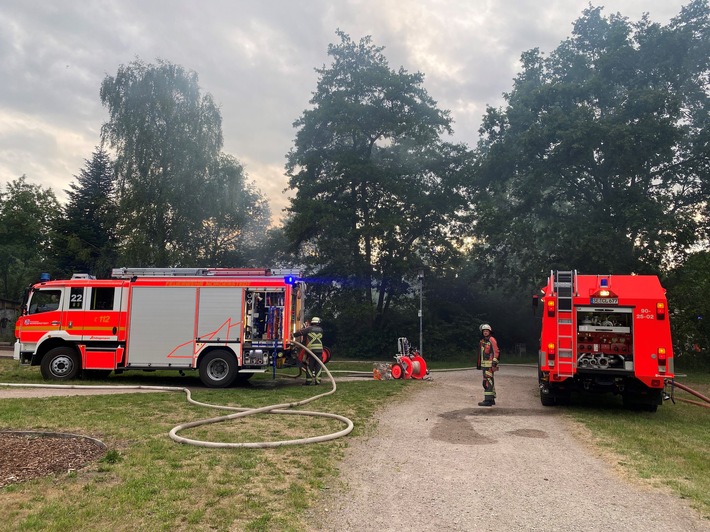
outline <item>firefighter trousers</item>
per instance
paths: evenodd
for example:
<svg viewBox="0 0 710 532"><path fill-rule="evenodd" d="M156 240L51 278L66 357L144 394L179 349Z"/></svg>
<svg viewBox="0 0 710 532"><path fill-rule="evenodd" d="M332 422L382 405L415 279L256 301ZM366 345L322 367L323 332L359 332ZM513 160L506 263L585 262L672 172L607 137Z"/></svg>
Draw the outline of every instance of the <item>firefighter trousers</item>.
<svg viewBox="0 0 710 532"><path fill-rule="evenodd" d="M483 368L483 381L482 381L484 392L484 400L496 399L496 394L494 382L494 373L493 368Z"/></svg>
<svg viewBox="0 0 710 532"><path fill-rule="evenodd" d="M306 373L306 383L320 384L321 380L321 376L322 368L318 361L311 356L307 354L307 360L305 365ZM314 351L315 355L320 358L323 354Z"/></svg>

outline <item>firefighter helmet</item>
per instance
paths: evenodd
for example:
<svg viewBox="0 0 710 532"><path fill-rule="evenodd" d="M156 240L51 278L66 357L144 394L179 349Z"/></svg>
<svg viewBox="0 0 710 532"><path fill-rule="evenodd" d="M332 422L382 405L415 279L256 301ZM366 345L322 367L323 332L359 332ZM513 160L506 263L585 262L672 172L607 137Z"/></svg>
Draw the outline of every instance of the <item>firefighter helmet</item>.
<svg viewBox="0 0 710 532"><path fill-rule="evenodd" d="M490 325L488 324L482 324L479 328L482 333L485 330L491 331L492 329Z"/></svg>
<svg viewBox="0 0 710 532"><path fill-rule="evenodd" d="M313 317L310 322L312 324L319 324L321 321L319 317Z"/></svg>

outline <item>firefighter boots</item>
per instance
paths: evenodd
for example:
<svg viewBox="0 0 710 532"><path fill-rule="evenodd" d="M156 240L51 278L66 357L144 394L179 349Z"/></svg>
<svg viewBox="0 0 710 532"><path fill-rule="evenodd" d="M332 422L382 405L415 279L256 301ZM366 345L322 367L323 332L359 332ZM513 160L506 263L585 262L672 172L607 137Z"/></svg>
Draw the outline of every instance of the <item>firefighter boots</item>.
<svg viewBox="0 0 710 532"><path fill-rule="evenodd" d="M483 401L478 403L478 406L488 407L496 405L495 404L495 399L489 398L487 398Z"/></svg>

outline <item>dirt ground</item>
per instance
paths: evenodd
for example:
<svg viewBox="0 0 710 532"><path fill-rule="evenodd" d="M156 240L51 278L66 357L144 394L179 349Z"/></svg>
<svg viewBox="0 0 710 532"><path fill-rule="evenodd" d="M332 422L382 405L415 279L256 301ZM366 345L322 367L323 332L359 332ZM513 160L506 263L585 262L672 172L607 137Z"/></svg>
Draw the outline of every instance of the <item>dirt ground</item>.
<svg viewBox="0 0 710 532"><path fill-rule="evenodd" d="M339 531L572 531L710 531L710 520L705 520L680 499L660 489L630 479L609 460L613 453L597 453L584 440L584 431L560 415L559 409L542 407L536 392L536 367L503 366L496 375L497 405L491 408L476 406L483 397L479 371L433 372L431 382L417 382L422 389L406 402L394 404L378 415L379 426L373 437L351 441L337 481L326 489L322 499L309 517L312 530Z"/></svg>
<svg viewBox="0 0 710 532"><path fill-rule="evenodd" d="M0 487L25 481L53 474L67 474L80 468L104 455L106 451L105 447L102 443L92 439L75 435L61 434L31 433L18 433L0 432Z"/></svg>
<svg viewBox="0 0 710 532"><path fill-rule="evenodd" d="M101 443L81 435L72 435L48 433L37 433L4 430L0 432L0 487L54 474L61 475L81 468L103 456L107 450ZM142 390L118 390L39 388L9 387L3 385L0 389L0 400L4 398L15 398L128 393L150 393Z"/></svg>

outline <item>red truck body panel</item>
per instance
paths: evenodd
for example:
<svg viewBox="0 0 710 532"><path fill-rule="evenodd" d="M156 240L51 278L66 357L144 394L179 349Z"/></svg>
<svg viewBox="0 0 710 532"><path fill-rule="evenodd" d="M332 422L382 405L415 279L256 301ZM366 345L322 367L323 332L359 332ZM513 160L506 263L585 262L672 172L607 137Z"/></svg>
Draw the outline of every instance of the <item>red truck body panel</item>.
<svg viewBox="0 0 710 532"><path fill-rule="evenodd" d="M574 272L552 272L543 290L541 343L539 357L541 392L559 392L571 389L606 390L630 396L635 393L652 396L654 402L658 403L666 381L674 376L673 351L667 302L664 290L656 276L642 275L585 275Z"/></svg>
<svg viewBox="0 0 710 532"><path fill-rule="evenodd" d="M16 325L15 359L33 365L42 365L43 375L57 379L74 377L79 370L176 369L198 369L203 358L212 351L218 351L223 360L216 364L211 356L211 368L225 368L230 380L236 368L243 374L263 371L290 349L290 338L303 321L303 284L292 275L280 275L263 270L195 269L193 275L183 269L148 269L135 269L136 275L127 269L115 270L116 279L99 280L83 275L67 280L43 281L32 286L22 314ZM53 362L41 362L51 350Z"/></svg>

